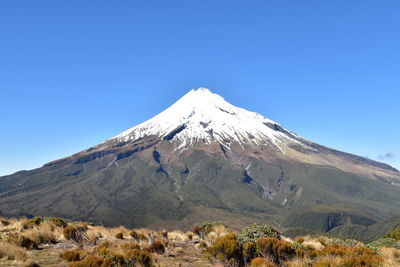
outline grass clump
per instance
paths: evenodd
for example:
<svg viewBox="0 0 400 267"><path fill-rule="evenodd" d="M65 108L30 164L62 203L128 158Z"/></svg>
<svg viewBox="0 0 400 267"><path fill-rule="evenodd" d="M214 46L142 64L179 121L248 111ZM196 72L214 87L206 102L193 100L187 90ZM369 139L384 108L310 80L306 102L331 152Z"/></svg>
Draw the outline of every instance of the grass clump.
<svg viewBox="0 0 400 267"><path fill-rule="evenodd" d="M123 233L117 233L115 236L116 239L122 239L120 240L124 239Z"/></svg>
<svg viewBox="0 0 400 267"><path fill-rule="evenodd" d="M220 237L216 239L214 244L206 249L207 254L212 257L217 259L220 262L224 264L232 264L234 263L239 264L242 259L242 252L240 244L235 234L227 234L227 235Z"/></svg>
<svg viewBox="0 0 400 267"><path fill-rule="evenodd" d="M264 258L258 257L259 258L254 258L251 262L250 267L273 267L276 265L274 264L268 260Z"/></svg>
<svg viewBox="0 0 400 267"><path fill-rule="evenodd" d="M231 232L231 231L230 227L225 224L221 222L207 222L200 225L196 225L193 229L193 232L198 235L201 239L204 239L206 236L217 228L223 229L227 232Z"/></svg>
<svg viewBox="0 0 400 267"><path fill-rule="evenodd" d="M260 237L256 243L258 252L265 258L269 259L275 263L279 264L292 258L295 256L295 251L289 242L282 240L277 239L279 238L273 237Z"/></svg>
<svg viewBox="0 0 400 267"><path fill-rule="evenodd" d="M38 249L38 243L31 239L25 236L21 235L11 235L8 237L8 241L19 247L25 248L29 250L34 249Z"/></svg>
<svg viewBox="0 0 400 267"><path fill-rule="evenodd" d="M150 252L145 251L136 249L135 250L131 250L127 255L127 259L128 259L130 264L134 264L132 265L127 265L130 266L135 266L152 267L153 265L153 259Z"/></svg>
<svg viewBox="0 0 400 267"><path fill-rule="evenodd" d="M68 240L74 241L80 244L83 243L84 240L87 239L86 233L87 229L88 229L86 225L82 224L74 226L71 225L67 225L63 230L63 233L64 237Z"/></svg>
<svg viewBox="0 0 400 267"><path fill-rule="evenodd" d="M151 252L162 254L165 252L165 247L163 243L159 240L157 240L153 241L150 245L150 246L147 247L147 250Z"/></svg>
<svg viewBox="0 0 400 267"><path fill-rule="evenodd" d="M257 254L257 249L256 245L252 242L246 242L243 246L243 259L246 263L251 261Z"/></svg>
<svg viewBox="0 0 400 267"><path fill-rule="evenodd" d="M61 258L69 262L80 261L81 259L81 251L79 250L68 250L60 253L60 258Z"/></svg>
<svg viewBox="0 0 400 267"><path fill-rule="evenodd" d="M0 222L2 225L3 226L7 226L11 223L6 219L2 218L1 217Z"/></svg>
<svg viewBox="0 0 400 267"><path fill-rule="evenodd" d="M131 231L130 234L131 237L137 241L147 241L148 239L146 235L140 232L135 231Z"/></svg>
<svg viewBox="0 0 400 267"><path fill-rule="evenodd" d="M15 260L23 262L27 260L28 256L25 250L19 246L16 245L8 242L0 241L0 259L3 258L5 258L9 260Z"/></svg>
<svg viewBox="0 0 400 267"><path fill-rule="evenodd" d="M264 224L259 224L255 223L248 226L243 229L242 230L239 236L241 243L251 242L256 243L257 239L261 238L262 237L271 237L280 238L281 234L272 227L268 225Z"/></svg>
<svg viewBox="0 0 400 267"><path fill-rule="evenodd" d="M104 258L95 256L88 256L88 257L81 261L75 262L69 265L69 267L111 267L112 265L112 260L108 258Z"/></svg>

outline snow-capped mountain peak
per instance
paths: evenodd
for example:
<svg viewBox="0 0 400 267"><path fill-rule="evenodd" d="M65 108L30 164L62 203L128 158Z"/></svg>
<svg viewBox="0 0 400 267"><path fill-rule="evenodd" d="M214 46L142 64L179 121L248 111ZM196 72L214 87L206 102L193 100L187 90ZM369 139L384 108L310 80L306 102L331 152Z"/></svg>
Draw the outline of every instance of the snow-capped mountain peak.
<svg viewBox="0 0 400 267"><path fill-rule="evenodd" d="M208 88L198 88L190 91L181 98L175 103L164 111L147 121L123 132L117 136L113 138L123 142L130 141L134 141L140 138L153 135L157 135L169 141L180 141L179 147L186 147L201 140L207 143L217 141L225 145L228 145L233 142L237 142L241 144L248 143L252 144L269 143L277 145L285 140L292 138L283 132L273 128L280 125L255 112L251 112L241 108L232 105L225 101L223 97L213 93Z"/></svg>

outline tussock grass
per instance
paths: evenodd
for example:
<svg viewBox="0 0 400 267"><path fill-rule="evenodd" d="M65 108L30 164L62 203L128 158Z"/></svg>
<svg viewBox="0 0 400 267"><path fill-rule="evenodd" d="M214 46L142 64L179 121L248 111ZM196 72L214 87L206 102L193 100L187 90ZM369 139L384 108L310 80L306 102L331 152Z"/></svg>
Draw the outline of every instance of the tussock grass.
<svg viewBox="0 0 400 267"><path fill-rule="evenodd" d="M0 258L4 258L5 257L9 260L15 260L21 262L25 262L28 258L28 256L26 250L18 246L8 242L0 241Z"/></svg>

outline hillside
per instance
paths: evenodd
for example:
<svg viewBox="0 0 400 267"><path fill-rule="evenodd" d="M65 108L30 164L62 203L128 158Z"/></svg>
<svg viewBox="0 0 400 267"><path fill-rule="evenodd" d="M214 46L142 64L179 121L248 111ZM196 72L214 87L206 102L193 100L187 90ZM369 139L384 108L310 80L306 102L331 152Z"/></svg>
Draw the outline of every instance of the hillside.
<svg viewBox="0 0 400 267"><path fill-rule="evenodd" d="M284 128L279 124L259 114L235 107L206 88L191 91L166 110L155 117L116 136L96 146L62 159L51 162L38 169L18 172L12 175L0 177L0 216L55 216L76 220L89 221L106 226L149 227L156 229L180 227L187 230L195 224L205 221L221 220L237 230L252 222L259 222L271 224L278 228L291 233L312 231L338 233L349 236L354 235L355 231L365 234L361 239L366 240L373 238L372 228L400 215L400 172L388 165L332 149L309 141Z"/></svg>

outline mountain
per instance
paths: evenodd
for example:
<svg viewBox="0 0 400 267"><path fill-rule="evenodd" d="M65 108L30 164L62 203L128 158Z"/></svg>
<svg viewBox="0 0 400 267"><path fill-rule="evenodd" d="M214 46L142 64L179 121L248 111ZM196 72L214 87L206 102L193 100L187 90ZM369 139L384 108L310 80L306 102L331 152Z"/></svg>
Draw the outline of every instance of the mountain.
<svg viewBox="0 0 400 267"><path fill-rule="evenodd" d="M266 222L288 231L309 231L351 233L351 227L367 228L400 215L400 172L389 165L336 150L308 141L262 115L231 105L220 96L203 87L188 93L167 109L153 118L93 147L68 157L51 162L40 168L0 177L0 215L13 216L30 215L57 216L100 223L110 226L123 225L130 227L166 227L173 226L190 227L195 223L213 220L224 221L237 228L252 222Z"/></svg>

